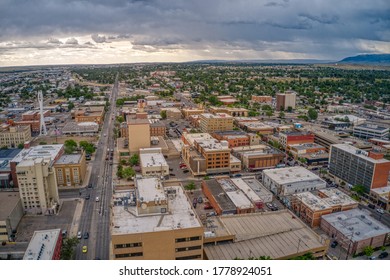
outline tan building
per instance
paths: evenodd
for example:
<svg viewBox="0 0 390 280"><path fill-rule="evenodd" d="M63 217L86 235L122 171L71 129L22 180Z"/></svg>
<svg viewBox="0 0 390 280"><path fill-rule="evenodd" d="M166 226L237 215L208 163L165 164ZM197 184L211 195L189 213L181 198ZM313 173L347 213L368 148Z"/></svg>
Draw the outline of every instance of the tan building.
<svg viewBox="0 0 390 280"><path fill-rule="evenodd" d="M24 144L24 143L29 141L32 140L30 127L28 125L24 126L11 126L7 124L2 124L0 127L0 147L15 148L20 144Z"/></svg>
<svg viewBox="0 0 390 280"><path fill-rule="evenodd" d="M129 119L127 120L128 130L128 145L130 153L138 153L140 148L149 148L150 146L151 137L150 128L150 124L149 120L145 119Z"/></svg>
<svg viewBox="0 0 390 280"><path fill-rule="evenodd" d="M75 154L63 155L58 159L54 165L58 187L77 187L81 186L84 182L86 171L86 163L85 154L84 152L81 154Z"/></svg>
<svg viewBox="0 0 390 280"><path fill-rule="evenodd" d="M60 158L64 151L63 145L43 145L27 149L25 149L14 158L11 163L11 166L16 166L16 174L23 207L26 212L33 214L52 214L56 213L59 202L58 188L54 166L55 161Z"/></svg>
<svg viewBox="0 0 390 280"><path fill-rule="evenodd" d="M113 198L112 235L112 252L111 259L124 260L203 260L203 234L204 230L202 225L183 190L182 186L177 183L163 186L157 178L135 179L135 190L116 191Z"/></svg>
<svg viewBox="0 0 390 280"><path fill-rule="evenodd" d="M182 113L185 119L188 119L190 116L195 115L199 115L203 113L204 113L204 109L202 108L184 108L183 110L182 108Z"/></svg>
<svg viewBox="0 0 390 280"><path fill-rule="evenodd" d="M99 106L101 107L93 107L79 108L74 112L74 116L75 120L77 123L84 122L94 122L99 124L100 125L103 123L105 110L104 112L104 106Z"/></svg>
<svg viewBox="0 0 390 280"><path fill-rule="evenodd" d="M15 192L1 192L0 195L0 242L12 240L13 238L11 237L13 233L16 229L24 213L19 193Z"/></svg>
<svg viewBox="0 0 390 280"><path fill-rule="evenodd" d="M201 175L217 173L226 173L231 171L231 163L230 150L227 141L219 141L215 139L208 133L195 133L193 134L183 133L182 138L184 144L182 148L182 156L184 160L188 165L194 175ZM233 168L236 168L235 164Z"/></svg>
<svg viewBox="0 0 390 280"><path fill-rule="evenodd" d="M296 99L297 93L293 91L287 91L284 93L277 93L276 96L276 110L278 111L282 110L280 109L287 110L289 106L290 107L293 109L295 109L296 103Z"/></svg>
<svg viewBox="0 0 390 280"><path fill-rule="evenodd" d="M177 108L173 108L175 107L171 108L165 108L160 110L162 111L166 111L167 119L172 120L180 120L182 117L181 111Z"/></svg>
<svg viewBox="0 0 390 280"><path fill-rule="evenodd" d="M278 150L277 150L266 145L257 145L250 147L243 147L243 149L237 148L233 150L235 155L242 161L243 167L249 170L259 170L267 168L273 168L282 162L286 155Z"/></svg>
<svg viewBox="0 0 390 280"><path fill-rule="evenodd" d="M272 96L260 96L252 95L251 100L251 101L259 103L264 103L271 104L272 102Z"/></svg>
<svg viewBox="0 0 390 280"><path fill-rule="evenodd" d="M350 197L342 192L336 189L323 189L318 191L318 196L315 195L309 192L306 192L298 194L294 194L291 203L292 210L298 215L301 219L312 227L316 227L320 226L321 220L321 216L337 212L349 210L358 207L358 202L354 200Z"/></svg>
<svg viewBox="0 0 390 280"><path fill-rule="evenodd" d="M247 117L248 115L248 110L244 108L240 108L220 107L210 107L210 111L212 114L223 113L231 115L229 116L238 117Z"/></svg>
<svg viewBox="0 0 390 280"><path fill-rule="evenodd" d="M206 132L210 133L216 131L220 131L233 130L233 117L227 114L222 113L214 114L216 115L205 113L204 113L200 115L200 128L202 132Z"/></svg>
<svg viewBox="0 0 390 280"><path fill-rule="evenodd" d="M166 161L163 154L162 153L162 149L160 148L146 148L144 149L140 149L140 162L142 175L145 177L155 176L159 177L161 176L166 177L164 176L169 176L169 166Z"/></svg>
<svg viewBox="0 0 390 280"><path fill-rule="evenodd" d="M152 122L150 125L150 136L163 136L163 138L166 134L166 126L161 122Z"/></svg>

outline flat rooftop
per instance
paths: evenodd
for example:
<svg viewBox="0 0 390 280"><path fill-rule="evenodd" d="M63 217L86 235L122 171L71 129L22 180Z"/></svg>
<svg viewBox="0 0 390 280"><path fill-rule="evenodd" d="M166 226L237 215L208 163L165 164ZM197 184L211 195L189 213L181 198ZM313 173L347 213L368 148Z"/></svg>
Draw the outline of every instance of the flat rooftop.
<svg viewBox="0 0 390 280"><path fill-rule="evenodd" d="M318 248L323 250L325 244L320 241L320 237L303 223L300 219L296 218L293 213L287 210L273 211L259 213L236 215L222 216L218 218L229 233L235 235L235 241L230 243L226 243L215 245L207 245L203 247L209 260L232 260L236 258L247 259L251 257L265 256L269 256L273 259L279 259L317 249Z"/></svg>
<svg viewBox="0 0 390 280"><path fill-rule="evenodd" d="M61 229L52 229L54 230L49 230L35 231L31 239L24 256L23 260L51 260L59 237L61 233Z"/></svg>
<svg viewBox="0 0 390 280"><path fill-rule="evenodd" d="M138 190L139 196L139 197L144 199L142 200L146 202L155 201L153 200L158 199L162 200L165 199L165 195L164 190L161 184L157 178L144 178L140 179L136 179L135 184Z"/></svg>
<svg viewBox="0 0 390 280"><path fill-rule="evenodd" d="M206 140L215 139L208 133L183 133L183 135L185 138L190 144L192 147L194 144L195 140L199 141Z"/></svg>
<svg viewBox="0 0 390 280"><path fill-rule="evenodd" d="M230 151L229 147L227 142L222 140L221 142L215 139L210 139L206 140L199 140L201 141L195 140L204 150L209 151L222 150L226 150Z"/></svg>
<svg viewBox="0 0 390 280"><path fill-rule="evenodd" d="M198 219L190 203L181 186L175 186L163 187L163 193L170 191L169 200L167 197L168 205L167 213L161 214L138 215L137 208L129 206L126 211L123 205L113 206L112 235L119 235L134 234L148 232L154 232L179 229L194 228L202 227L202 225ZM128 191L117 191L114 195L114 200L119 200L128 195Z"/></svg>
<svg viewBox="0 0 390 280"><path fill-rule="evenodd" d="M322 181L325 183L320 177L303 167L299 166L295 166L293 167L279 168L263 170L263 174L264 174L271 178L271 180L275 181L276 183L281 185L290 183L304 181L311 181L313 180Z"/></svg>
<svg viewBox="0 0 390 280"><path fill-rule="evenodd" d="M22 151L22 149L4 149L0 150L0 159L12 159Z"/></svg>
<svg viewBox="0 0 390 280"><path fill-rule="evenodd" d="M142 167L161 166L166 166L168 165L162 153L141 153L140 156L140 162Z"/></svg>
<svg viewBox="0 0 390 280"><path fill-rule="evenodd" d="M362 129L371 130L379 132L389 131L389 127L386 127L374 124L369 124L365 123L365 124L358 125L354 127L354 130L358 129Z"/></svg>
<svg viewBox="0 0 390 280"><path fill-rule="evenodd" d="M37 158L48 158L53 161L57 156L59 152L63 149L63 145L62 144L58 144L54 145L55 144L51 145L41 145L22 150L18 155L14 157L13 162L20 162L23 160L25 160Z"/></svg>
<svg viewBox="0 0 390 280"><path fill-rule="evenodd" d="M216 179L211 179L209 180L205 180L206 185L207 183L208 188L216 201L224 212L236 211L236 207L235 205L230 198L225 195L225 191L224 190Z"/></svg>
<svg viewBox="0 0 390 280"><path fill-rule="evenodd" d="M215 115L213 114L207 113L203 113L199 115L202 117L212 119L214 118L219 119L232 119L234 118L230 115L225 113L216 113Z"/></svg>
<svg viewBox="0 0 390 280"><path fill-rule="evenodd" d="M389 161L383 158L381 159L374 159L370 157L368 157L368 153L367 152L350 145L346 144L337 144L331 146L334 147L354 155L360 158L373 163L384 163L389 162Z"/></svg>
<svg viewBox="0 0 390 280"><path fill-rule="evenodd" d="M99 125L97 123L93 122L82 122L78 123L74 122L67 122L63 128L62 127L62 132L65 133L97 133L99 129Z"/></svg>
<svg viewBox="0 0 390 280"><path fill-rule="evenodd" d="M248 178L233 178L232 180L239 188L243 188L247 190L247 192L246 192L248 196L253 196L250 194L252 190L256 195L256 196L261 198L263 201L265 197L269 197L269 196L273 197L273 194L268 189L264 187L262 183L256 179Z"/></svg>
<svg viewBox="0 0 390 280"><path fill-rule="evenodd" d="M0 221L2 221L6 220L11 212L16 206L20 199L20 197L19 192L0 192Z"/></svg>
<svg viewBox="0 0 390 280"><path fill-rule="evenodd" d="M317 149L326 148L321 145L314 143L306 143L304 144L296 144L290 145L289 144L290 148L293 148L297 150L315 149Z"/></svg>
<svg viewBox="0 0 390 280"><path fill-rule="evenodd" d="M390 228L375 219L367 214L366 212L359 209L351 209L353 210L344 211L321 216L323 217L321 218L330 224L345 236L347 236L355 242L358 241L363 240L377 236L390 233Z"/></svg>
<svg viewBox="0 0 390 280"><path fill-rule="evenodd" d="M229 179L220 179L216 181L221 185L221 186L231 200L235 205L238 208L242 209L254 207L253 206L251 202L241 190Z"/></svg>
<svg viewBox="0 0 390 280"><path fill-rule="evenodd" d="M213 132L213 134L221 136L247 136L247 133L244 132L239 130L229 130L227 131L217 131Z"/></svg>
<svg viewBox="0 0 390 280"><path fill-rule="evenodd" d="M63 154L56 162L56 164L78 164L81 160L82 158L82 154L68 154L70 155Z"/></svg>

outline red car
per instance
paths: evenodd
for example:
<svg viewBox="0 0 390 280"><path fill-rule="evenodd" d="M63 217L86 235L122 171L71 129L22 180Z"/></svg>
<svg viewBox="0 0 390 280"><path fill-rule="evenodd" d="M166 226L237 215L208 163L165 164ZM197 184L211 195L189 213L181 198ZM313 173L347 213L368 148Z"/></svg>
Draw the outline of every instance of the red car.
<svg viewBox="0 0 390 280"><path fill-rule="evenodd" d="M204 210L213 209L213 208L209 202L205 202L204 206Z"/></svg>

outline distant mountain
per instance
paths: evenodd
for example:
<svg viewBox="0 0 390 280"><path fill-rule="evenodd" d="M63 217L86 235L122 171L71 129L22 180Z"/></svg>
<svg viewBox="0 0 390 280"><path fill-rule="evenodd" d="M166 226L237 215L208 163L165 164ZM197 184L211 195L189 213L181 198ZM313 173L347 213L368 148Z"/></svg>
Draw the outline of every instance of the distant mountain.
<svg viewBox="0 0 390 280"><path fill-rule="evenodd" d="M351 64L361 64L382 65L390 65L390 54L367 54L363 55L359 55L345 58L338 62L338 63Z"/></svg>
<svg viewBox="0 0 390 280"><path fill-rule="evenodd" d="M234 64L236 63L241 64L239 63L246 64L314 64L331 63L336 61L328 60L306 59L276 59L260 60L255 59L251 60L205 60L191 61L186 63L212 63L210 64L218 63L222 63L227 64L231 63Z"/></svg>

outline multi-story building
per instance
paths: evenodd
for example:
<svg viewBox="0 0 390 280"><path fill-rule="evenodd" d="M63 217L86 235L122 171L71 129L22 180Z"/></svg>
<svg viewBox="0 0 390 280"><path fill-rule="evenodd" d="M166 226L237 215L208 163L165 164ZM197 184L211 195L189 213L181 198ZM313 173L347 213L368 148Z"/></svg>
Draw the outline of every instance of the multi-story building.
<svg viewBox="0 0 390 280"><path fill-rule="evenodd" d="M0 189L18 187L14 185L17 181L15 168L11 169L11 162L13 158L19 154L22 150L23 149L2 149L4 150L0 150Z"/></svg>
<svg viewBox="0 0 390 280"><path fill-rule="evenodd" d="M231 171L230 150L226 141L219 141L215 139L208 133L194 133L196 134L183 133L182 138L184 144L182 148L182 156L194 175L203 175L217 173L227 173Z"/></svg>
<svg viewBox="0 0 390 280"><path fill-rule="evenodd" d="M0 127L0 147L15 148L20 144L24 144L24 143L29 141L32 139L31 134L31 130L29 126L11 126L7 124L2 124Z"/></svg>
<svg viewBox="0 0 390 280"><path fill-rule="evenodd" d="M56 176L57 183L58 187L78 187L82 185L84 181L86 172L86 165L85 152L79 154L73 154L63 155L56 161L54 165Z"/></svg>
<svg viewBox="0 0 390 280"><path fill-rule="evenodd" d="M358 207L358 202L354 200L350 197L342 192L336 189L332 188L333 189L322 189L318 191L318 196L317 196L310 192L305 192L297 194L294 194L291 200L291 207L294 212L304 221L312 227L316 227L320 226L321 220L321 216L329 214L336 212L345 211Z"/></svg>
<svg viewBox="0 0 390 280"><path fill-rule="evenodd" d="M15 192L0 192L0 242L13 240L13 231L16 231L18 225L24 213L19 193Z"/></svg>
<svg viewBox="0 0 390 280"><path fill-rule="evenodd" d="M366 139L375 138L382 139L386 140L389 139L389 132L390 128L388 127L378 125L374 124L360 124L362 125L354 126L353 131L353 135L356 137Z"/></svg>
<svg viewBox="0 0 390 280"><path fill-rule="evenodd" d="M373 248L377 248L388 245L390 242L389 233L390 235L390 228L375 219L364 211L359 209L350 209L352 210L334 213L322 216L320 225L322 230L324 230L327 235L338 241L339 245L346 250L348 255L358 254L364 251L365 247L370 246Z"/></svg>
<svg viewBox="0 0 390 280"><path fill-rule="evenodd" d="M140 162L142 175L145 177L156 176L162 176L164 177L169 175L169 166L166 161L162 152L161 148L146 148L142 149L142 147L139 151L140 155Z"/></svg>
<svg viewBox="0 0 390 280"><path fill-rule="evenodd" d="M266 145L258 145L242 149L237 148L233 150L235 155L242 161L243 167L249 170L259 170L267 168L272 168L283 162L284 157L285 159L285 154L278 150L270 147Z"/></svg>
<svg viewBox="0 0 390 280"><path fill-rule="evenodd" d="M263 170L263 182L264 186L271 190L275 194L281 196L285 196L303 192L308 191L318 190L326 188L326 182L320 178L320 177L306 169L300 166L294 166L296 167L291 167L271 169Z"/></svg>
<svg viewBox="0 0 390 280"><path fill-rule="evenodd" d="M62 243L62 238L61 229L53 229L51 230L47 230L35 231L30 241L24 256L22 260L59 260L61 251Z"/></svg>
<svg viewBox="0 0 390 280"><path fill-rule="evenodd" d="M234 117L247 117L249 112L248 110L244 108L228 107L213 107L213 106L209 109L212 114L224 113Z"/></svg>
<svg viewBox="0 0 390 280"><path fill-rule="evenodd" d="M74 116L75 120L77 123L84 122L94 122L100 125L103 123L105 110L104 111L104 107L100 106L98 107L87 107L79 108L74 112Z"/></svg>
<svg viewBox="0 0 390 280"><path fill-rule="evenodd" d="M390 161L383 158L383 154L377 153L373 151L367 152L346 144L337 144L331 146L329 164L329 173L339 181L343 181L353 186L356 185L360 185L364 187L367 193L372 189L379 188L387 186L390 168Z"/></svg>
<svg viewBox="0 0 390 280"><path fill-rule="evenodd" d="M260 96L252 95L251 100L251 101L259 103L263 103L272 104L272 96Z"/></svg>
<svg viewBox="0 0 390 280"><path fill-rule="evenodd" d="M40 120L40 112L38 111L29 111L27 112L22 114L22 121L29 121L36 120ZM43 113L44 117L46 117L50 116L50 111L48 110L44 110Z"/></svg>
<svg viewBox="0 0 390 280"><path fill-rule="evenodd" d="M237 130L233 130L231 131L217 131L212 133L211 135L216 139L220 141L224 140L228 142L230 148L250 145L250 137L247 133Z"/></svg>
<svg viewBox="0 0 390 280"><path fill-rule="evenodd" d="M173 107L171 108L164 108L160 110L162 111L166 111L166 113L167 119L172 120L178 120L182 118L182 114L180 110L180 109Z"/></svg>
<svg viewBox="0 0 390 280"><path fill-rule="evenodd" d="M35 134L40 132L40 120L28 120L24 121L22 120L18 120L20 121L15 121L14 124L16 126L28 126L33 134L34 132Z"/></svg>
<svg viewBox="0 0 390 280"><path fill-rule="evenodd" d="M220 113L213 115L214 114L204 113L200 115L200 128L202 132L206 132L210 133L216 131L220 131L233 130L233 117L227 114L223 113Z"/></svg>
<svg viewBox="0 0 390 280"><path fill-rule="evenodd" d="M166 127L163 122L157 121L159 122L151 122L150 127L150 135L151 137L156 136L163 136L163 138L166 134Z"/></svg>
<svg viewBox="0 0 390 280"><path fill-rule="evenodd" d="M188 119L190 116L195 115L199 115L203 113L204 113L204 109L202 108L183 108L182 111L182 113L185 119Z"/></svg>
<svg viewBox="0 0 390 280"><path fill-rule="evenodd" d="M279 142L284 148L288 149L290 145L299 144L305 144L314 143L314 136L312 133L296 131L290 131L288 132L281 132L279 135Z"/></svg>
<svg viewBox="0 0 390 280"><path fill-rule="evenodd" d="M286 110L290 107L293 109L295 109L296 103L296 99L297 93L293 91L287 91L284 93L277 93L276 96L276 110L278 111L282 110Z"/></svg>
<svg viewBox="0 0 390 280"><path fill-rule="evenodd" d="M58 190L54 164L62 155L64 153L64 149L63 145L42 145L23 150L11 161L11 169L15 167L17 180L24 211L34 214L52 214L56 213L59 202Z"/></svg>
<svg viewBox="0 0 390 280"><path fill-rule="evenodd" d="M255 121L239 121L238 120L237 125L246 131L250 132L259 133L263 135L266 135L273 134L275 130L275 128L263 122Z"/></svg>
<svg viewBox="0 0 390 280"><path fill-rule="evenodd" d="M305 157L310 157L311 155L320 154L326 155L325 158L327 162L328 156L326 152L326 148L318 144L314 143L308 143L306 144L292 144L288 146L288 149L294 158Z"/></svg>
<svg viewBox="0 0 390 280"><path fill-rule="evenodd" d="M124 260L188 260L203 259L203 238L204 230L202 225L183 190L182 186L178 183L173 183L169 185L164 185L156 178L135 179L135 190L116 191L113 198L112 243L112 252L111 259Z"/></svg>
<svg viewBox="0 0 390 280"><path fill-rule="evenodd" d="M138 153L140 148L149 148L150 146L150 141L151 137L150 132L150 123L148 119L129 119L129 117L127 121L128 129L128 146L131 154L132 153Z"/></svg>

